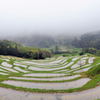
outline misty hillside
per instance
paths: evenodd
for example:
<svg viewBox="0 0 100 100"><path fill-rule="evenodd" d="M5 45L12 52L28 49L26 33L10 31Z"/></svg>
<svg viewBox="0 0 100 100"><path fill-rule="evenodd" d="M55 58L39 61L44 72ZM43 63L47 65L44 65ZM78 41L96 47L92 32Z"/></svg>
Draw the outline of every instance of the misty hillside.
<svg viewBox="0 0 100 100"><path fill-rule="evenodd" d="M38 34L33 34L27 35L29 34L21 35L10 36L4 37L0 37L0 39L11 40L22 44L26 46L29 46L41 48L55 48L56 46L60 48L58 49L66 48L64 49L69 48L75 47L78 48L95 48L99 49L100 47L100 31L96 31L94 32L86 33L82 35L72 35L72 34L70 35L66 34L68 35L64 34L54 35Z"/></svg>
<svg viewBox="0 0 100 100"><path fill-rule="evenodd" d="M94 32L83 34L79 39L75 38L73 42L72 41L73 46L80 48L93 48L100 49L100 31L96 32Z"/></svg>
<svg viewBox="0 0 100 100"><path fill-rule="evenodd" d="M5 39L10 40L21 43L24 45L28 46L32 46L40 48L52 48L56 46L57 46L61 47L59 46L66 47L71 47L72 45L71 44L72 40L73 42L74 36L73 37L69 35L63 35L65 34L61 35L53 35L55 36L51 35L45 35L41 34L43 35L37 34L38 35L34 34L30 34L32 35L27 35L21 36L23 35L16 36L2 37L1 38L1 39Z"/></svg>

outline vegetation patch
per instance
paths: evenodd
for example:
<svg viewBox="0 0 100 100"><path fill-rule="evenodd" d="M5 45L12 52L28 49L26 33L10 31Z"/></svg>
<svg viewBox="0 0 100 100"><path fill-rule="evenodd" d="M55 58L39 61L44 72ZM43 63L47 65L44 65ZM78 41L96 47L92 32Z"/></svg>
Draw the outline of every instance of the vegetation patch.
<svg viewBox="0 0 100 100"><path fill-rule="evenodd" d="M35 92L49 92L53 93L54 92L58 93L60 92L62 93L67 92L71 92L80 91L96 87L96 86L100 85L100 58L92 55L83 55L81 56L74 56L68 57L58 56L51 58L50 58L43 60L42 60L22 59L22 58L7 56L0 56L1 61L0 66L1 66L0 69L1 74L0 75L0 87L10 88L12 89L24 91ZM8 81L6 80L10 81L19 82L17 81L24 82L35 83L48 84L52 84L56 83L60 85L60 84L65 83L70 84L70 82L74 82L81 79L83 78L87 78L91 80L89 81L82 86L81 87L66 89L47 89L35 88L21 87L8 84L2 82ZM74 75L81 75L78 77L66 79L69 77L74 77ZM33 69L30 70L30 66L32 68L33 66ZM1 73L4 73L8 75L4 75ZM85 62L83 65L83 61L85 60ZM41 68L43 70L37 70ZM27 62L32 62L30 63L25 63ZM17 79L13 77L18 77ZM52 80L54 78L56 79L54 80ZM20 78L21 76L22 78L22 79ZM94 58L96 59L91 59ZM56 80L57 79L58 77L58 80ZM62 78L61 80L59 79ZM67 78L64 78L65 77ZM67 85L66 86L67 88Z"/></svg>

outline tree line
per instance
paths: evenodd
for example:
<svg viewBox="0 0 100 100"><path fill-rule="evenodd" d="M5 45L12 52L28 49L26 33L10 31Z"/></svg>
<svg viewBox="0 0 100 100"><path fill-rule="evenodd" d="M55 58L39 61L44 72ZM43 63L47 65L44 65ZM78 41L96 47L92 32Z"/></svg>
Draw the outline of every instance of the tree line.
<svg viewBox="0 0 100 100"><path fill-rule="evenodd" d="M100 55L100 32L96 32L98 33L90 33L84 34L79 38L78 39L76 38L73 40L72 45L78 48L82 48L82 52L85 53L90 53L98 55Z"/></svg>
<svg viewBox="0 0 100 100"><path fill-rule="evenodd" d="M27 58L38 59L45 59L47 57L51 57L52 55L51 51L47 49L41 49L43 48L39 49L41 48L35 48L27 46L24 46L18 43L12 41L4 40L0 40L0 55L9 55L14 56Z"/></svg>

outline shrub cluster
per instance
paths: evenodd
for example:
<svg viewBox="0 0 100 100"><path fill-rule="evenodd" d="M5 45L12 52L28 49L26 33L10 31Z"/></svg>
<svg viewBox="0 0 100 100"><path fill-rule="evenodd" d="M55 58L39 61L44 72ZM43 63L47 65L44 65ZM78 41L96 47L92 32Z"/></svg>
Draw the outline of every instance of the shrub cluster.
<svg viewBox="0 0 100 100"><path fill-rule="evenodd" d="M51 51L47 49L43 49L37 48L27 47L12 41L5 40L1 40L0 43L0 54L3 55L9 55L13 56L22 57L36 59L45 59L47 57L51 57L52 56Z"/></svg>
<svg viewBox="0 0 100 100"><path fill-rule="evenodd" d="M86 53L95 54L93 55L100 56L100 50L98 50L95 48L83 48L81 53L79 54L82 55Z"/></svg>
<svg viewBox="0 0 100 100"><path fill-rule="evenodd" d="M94 76L98 74L100 74L100 63L99 65L95 65L97 66L91 68L87 73L89 76Z"/></svg>

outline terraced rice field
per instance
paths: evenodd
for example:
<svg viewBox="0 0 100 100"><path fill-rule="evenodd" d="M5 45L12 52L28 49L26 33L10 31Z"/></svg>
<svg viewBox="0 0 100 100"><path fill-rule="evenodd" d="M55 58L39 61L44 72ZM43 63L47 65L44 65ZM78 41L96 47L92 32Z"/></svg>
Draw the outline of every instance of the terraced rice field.
<svg viewBox="0 0 100 100"><path fill-rule="evenodd" d="M95 63L95 62L97 58L93 56L83 55L85 56L79 56L65 57L59 56L61 57L56 57L50 58L43 60L35 60L23 59L15 57L5 56L0 56L0 87L11 88L11 89L27 91L32 92L73 92L77 90L77 91L88 84L93 79L83 74L91 68L100 63Z"/></svg>

